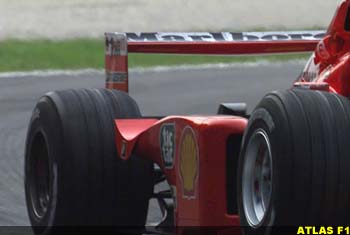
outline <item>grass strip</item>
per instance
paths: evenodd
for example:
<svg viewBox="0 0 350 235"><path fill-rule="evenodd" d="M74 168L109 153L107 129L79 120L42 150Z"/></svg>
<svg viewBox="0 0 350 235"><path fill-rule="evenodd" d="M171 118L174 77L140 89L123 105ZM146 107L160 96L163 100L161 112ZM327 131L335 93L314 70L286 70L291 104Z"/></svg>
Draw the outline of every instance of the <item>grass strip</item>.
<svg viewBox="0 0 350 235"><path fill-rule="evenodd" d="M95 39L75 39L59 41L45 40L16 40L10 39L0 42L0 72L17 71L45 70L52 69L76 69L91 68L102 69L104 66L104 41ZM142 67L165 66L190 65L225 63L237 63L254 62L264 60L273 62L303 59L307 59L310 53L304 53L300 54L278 55L252 56L212 56L190 55L173 55L147 54L129 54L129 68Z"/></svg>

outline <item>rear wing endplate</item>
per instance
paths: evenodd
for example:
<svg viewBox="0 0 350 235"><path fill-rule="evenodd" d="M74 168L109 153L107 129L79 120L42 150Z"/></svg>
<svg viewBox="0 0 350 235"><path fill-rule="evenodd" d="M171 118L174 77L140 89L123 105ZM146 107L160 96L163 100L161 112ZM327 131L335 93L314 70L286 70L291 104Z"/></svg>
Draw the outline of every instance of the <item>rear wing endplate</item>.
<svg viewBox="0 0 350 235"><path fill-rule="evenodd" d="M218 55L237 55L260 54L291 53L306 52L313 51L320 39L324 37L326 31L294 31L292 32L249 32L233 33L229 32L219 33L208 33L204 32L196 33L105 33L105 49L106 47L105 55L106 87L112 89L119 89L128 92L128 53L155 53L178 54L195 54Z"/></svg>

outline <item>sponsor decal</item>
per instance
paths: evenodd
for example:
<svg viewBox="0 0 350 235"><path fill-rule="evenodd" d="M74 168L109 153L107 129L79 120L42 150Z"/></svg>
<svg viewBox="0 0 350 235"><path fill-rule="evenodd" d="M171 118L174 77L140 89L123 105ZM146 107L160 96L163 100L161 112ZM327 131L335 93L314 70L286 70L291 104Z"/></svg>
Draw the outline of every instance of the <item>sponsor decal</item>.
<svg viewBox="0 0 350 235"><path fill-rule="evenodd" d="M192 41L215 42L225 41L228 42L255 41L287 41L310 40L318 40L322 39L325 35L325 31L294 31L288 32L282 31L284 32L221 32L217 33L207 32L200 32L178 33L162 33L158 32L150 33L137 32L133 33L126 33L127 40L131 42L150 42L173 41L178 42L187 41L185 42Z"/></svg>
<svg viewBox="0 0 350 235"><path fill-rule="evenodd" d="M124 72L113 72L107 71L106 74L106 82L109 83L124 83L128 80L127 79L128 74Z"/></svg>
<svg viewBox="0 0 350 235"><path fill-rule="evenodd" d="M319 72L320 71L319 64L316 64L315 61L315 54L313 54L308 61L303 71L297 80L298 81L307 82L311 82L315 80L316 79Z"/></svg>
<svg viewBox="0 0 350 235"><path fill-rule="evenodd" d="M106 55L113 56L118 56L127 55L127 38L125 33L106 33L105 36L105 46L106 52L105 50Z"/></svg>
<svg viewBox="0 0 350 235"><path fill-rule="evenodd" d="M303 72L299 80L307 82L310 82L317 78L317 73L311 72L305 71L307 72Z"/></svg>
<svg viewBox="0 0 350 235"><path fill-rule="evenodd" d="M198 178L199 176L199 153L197 141L194 131L191 127L187 126L183 131L180 142L179 151L179 167L181 182L182 180L183 197L187 199L194 199L196 198Z"/></svg>
<svg viewBox="0 0 350 235"><path fill-rule="evenodd" d="M174 157L175 153L175 123L166 123L161 126L160 131L160 140L161 152L164 165L165 168L170 169L168 168L173 168Z"/></svg>
<svg viewBox="0 0 350 235"><path fill-rule="evenodd" d="M332 56L330 55L325 42L324 40L321 40L317 46L317 52L319 53L317 53L321 58L326 59L328 59Z"/></svg>
<svg viewBox="0 0 350 235"><path fill-rule="evenodd" d="M40 110L37 108L35 108L32 114L31 121L36 120L34 119L39 119L40 117Z"/></svg>

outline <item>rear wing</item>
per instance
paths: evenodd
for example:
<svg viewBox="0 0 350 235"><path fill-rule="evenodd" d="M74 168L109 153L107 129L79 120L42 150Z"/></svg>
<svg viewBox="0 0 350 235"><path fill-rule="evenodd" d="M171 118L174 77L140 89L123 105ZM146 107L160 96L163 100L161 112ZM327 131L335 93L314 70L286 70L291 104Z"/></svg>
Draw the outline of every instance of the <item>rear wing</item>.
<svg viewBox="0 0 350 235"><path fill-rule="evenodd" d="M247 32L233 33L229 32L219 33L209 33L204 32L196 33L105 33L105 50L106 88L122 90L128 93L128 53L155 53L178 54L228 55L268 54L281 53L293 53L314 51L317 44L325 35L325 31L295 31L291 32Z"/></svg>

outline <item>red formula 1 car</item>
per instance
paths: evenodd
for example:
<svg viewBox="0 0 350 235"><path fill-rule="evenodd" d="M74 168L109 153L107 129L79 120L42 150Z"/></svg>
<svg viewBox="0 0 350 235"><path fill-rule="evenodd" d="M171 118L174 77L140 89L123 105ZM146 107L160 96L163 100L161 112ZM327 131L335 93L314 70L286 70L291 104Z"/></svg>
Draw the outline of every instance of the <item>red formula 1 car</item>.
<svg viewBox="0 0 350 235"><path fill-rule="evenodd" d="M350 0L341 3L327 32L211 33L106 33L106 89L88 89L57 91L46 94L39 101L33 112L27 137L25 159L25 188L28 211L35 234L55 233L57 226L109 226L117 232L124 228L133 228L134 232L145 233L150 231L192 235L193 229L209 228L219 234L241 234L277 234L279 226L350 224L350 103L348 98L350 94ZM128 53L225 54L229 55L299 52L315 50L313 54L293 88L268 94L260 102L251 115L247 115L244 104L221 104L217 115L153 117L142 117L136 103L128 94ZM150 198L157 199L165 218L156 226L144 228ZM168 190L154 192L154 185L166 180L170 186Z"/></svg>

